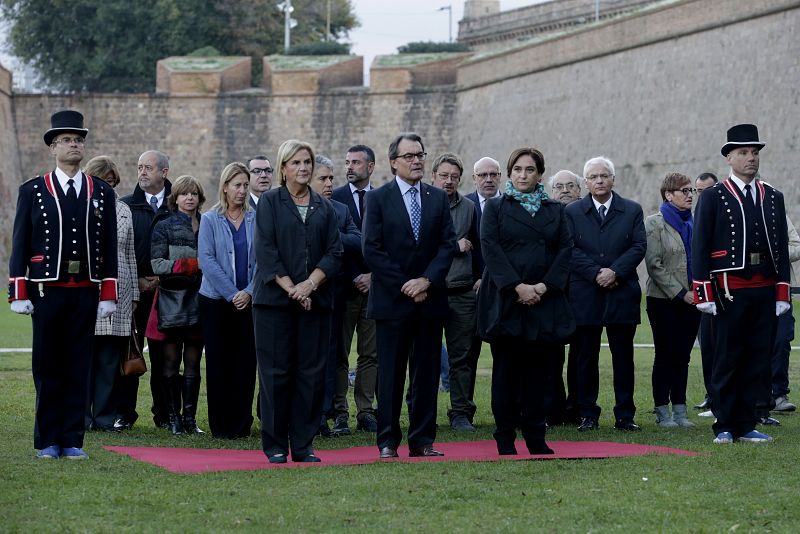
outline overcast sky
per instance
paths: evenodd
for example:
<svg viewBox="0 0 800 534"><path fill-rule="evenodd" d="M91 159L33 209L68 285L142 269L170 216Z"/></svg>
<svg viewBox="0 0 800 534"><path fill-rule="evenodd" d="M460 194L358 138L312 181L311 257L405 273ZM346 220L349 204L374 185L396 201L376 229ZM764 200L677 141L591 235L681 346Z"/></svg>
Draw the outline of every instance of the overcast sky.
<svg viewBox="0 0 800 534"><path fill-rule="evenodd" d="M452 35L455 42L458 32L458 22L463 16L464 0L351 0L361 26L350 33L350 40L353 44L352 50L354 54L364 56L365 69L368 69L375 55L390 54L396 53L398 47L409 42L418 41L446 42L448 38L448 10L438 11L441 6L452 5ZM501 0L500 5L501 11L538 3L543 0Z"/></svg>

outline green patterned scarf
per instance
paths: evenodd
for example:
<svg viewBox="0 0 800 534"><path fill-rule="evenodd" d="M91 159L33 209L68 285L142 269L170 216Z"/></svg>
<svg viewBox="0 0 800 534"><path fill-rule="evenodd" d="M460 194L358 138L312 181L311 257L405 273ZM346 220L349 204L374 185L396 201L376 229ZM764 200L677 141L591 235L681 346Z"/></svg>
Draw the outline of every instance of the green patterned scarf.
<svg viewBox="0 0 800 534"><path fill-rule="evenodd" d="M521 192L515 189L510 179L506 183L506 189L505 193L519 202L525 210L526 210L531 214L532 218L540 208L542 200L548 199L549 197L541 183L537 184L532 192L528 193Z"/></svg>

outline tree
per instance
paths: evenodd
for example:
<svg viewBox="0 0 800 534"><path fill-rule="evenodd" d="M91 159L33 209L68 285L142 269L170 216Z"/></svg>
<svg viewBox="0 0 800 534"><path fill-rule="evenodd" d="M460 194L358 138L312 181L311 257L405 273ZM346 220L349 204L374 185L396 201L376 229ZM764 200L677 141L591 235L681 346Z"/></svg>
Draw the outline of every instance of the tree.
<svg viewBox="0 0 800 534"><path fill-rule="evenodd" d="M204 46L212 46L227 55L251 55L254 60L254 71L261 72L261 57L283 50L283 13L276 8L274 0L61 0L0 0L0 13L11 25L9 39L12 52L35 68L44 82L54 89L66 91L115 91L126 92L151 91L154 86L157 59L175 55L185 55ZM299 21L291 36L294 44L318 41L325 31L327 2L312 0L295 0L293 17ZM332 0L331 32L335 38L344 37L357 23L350 0Z"/></svg>

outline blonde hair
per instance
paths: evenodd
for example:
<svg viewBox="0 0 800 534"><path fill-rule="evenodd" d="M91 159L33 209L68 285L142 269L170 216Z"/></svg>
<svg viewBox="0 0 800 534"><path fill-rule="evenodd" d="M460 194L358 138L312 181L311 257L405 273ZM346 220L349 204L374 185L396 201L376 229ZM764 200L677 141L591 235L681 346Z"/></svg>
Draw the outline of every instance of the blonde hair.
<svg viewBox="0 0 800 534"><path fill-rule="evenodd" d="M248 167L244 163L238 162L231 162L222 171L219 182L218 193L218 203L212 209L219 213L223 213L229 208L227 197L224 190L226 185L232 181L236 177L242 174L246 177L249 183L250 176ZM245 211L253 210L248 198L245 200L244 207Z"/></svg>
<svg viewBox="0 0 800 534"><path fill-rule="evenodd" d="M204 193L203 188L199 181L194 177L190 175L182 175L173 184L168 200L168 207L171 212L175 212L178 210L177 203L177 197L182 194L192 193L196 192L198 196L198 204L197 211L200 211L206 199Z"/></svg>
<svg viewBox="0 0 800 534"><path fill-rule="evenodd" d="M88 175L93 176L101 179L105 181L105 176L110 172L114 174L115 182L111 187L116 187L120 182L120 174L117 165L110 157L103 155L92 158L87 163L83 171Z"/></svg>
<svg viewBox="0 0 800 534"><path fill-rule="evenodd" d="M309 152L311 161L311 177L314 173L315 161L315 155L312 147L309 143L293 139L282 142L277 153L277 175L280 185L285 186L286 180L283 170L286 163L298 152L304 149Z"/></svg>

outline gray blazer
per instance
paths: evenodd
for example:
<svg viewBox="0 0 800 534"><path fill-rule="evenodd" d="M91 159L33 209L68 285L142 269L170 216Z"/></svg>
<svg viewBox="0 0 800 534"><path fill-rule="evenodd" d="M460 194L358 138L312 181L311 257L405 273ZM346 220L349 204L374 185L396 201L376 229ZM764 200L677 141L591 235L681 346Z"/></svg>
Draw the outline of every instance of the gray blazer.
<svg viewBox="0 0 800 534"><path fill-rule="evenodd" d="M687 259L684 246L679 233L665 221L662 214L658 212L645 218L645 227L647 239L647 248L645 256L645 262L648 274L648 279L646 285L646 296L650 297L667 299L682 298L684 293L690 289L687 271Z"/></svg>

